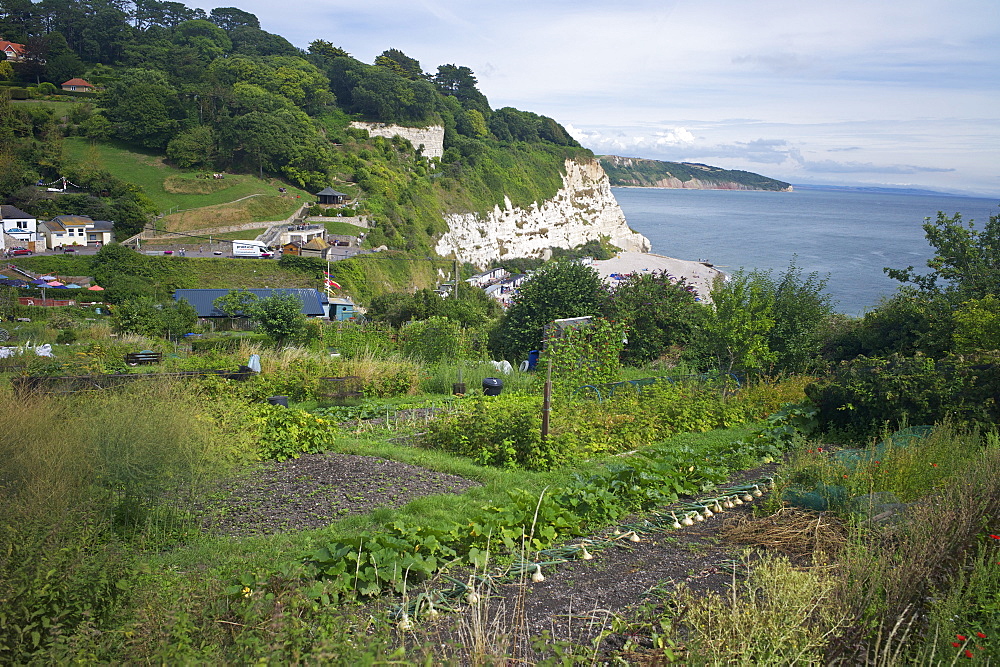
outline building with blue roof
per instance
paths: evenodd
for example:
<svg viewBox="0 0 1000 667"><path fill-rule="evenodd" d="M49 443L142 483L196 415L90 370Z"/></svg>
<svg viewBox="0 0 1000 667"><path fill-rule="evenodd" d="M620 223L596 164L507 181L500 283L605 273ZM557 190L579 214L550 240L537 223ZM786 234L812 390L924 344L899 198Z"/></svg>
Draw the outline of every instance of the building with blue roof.
<svg viewBox="0 0 1000 667"><path fill-rule="evenodd" d="M242 290L253 294L262 299L277 295L292 294L302 301L302 314L308 317L328 317L328 310L329 306L327 297L318 290L309 288L253 288ZM214 301L232 291L231 289L176 289L174 295L175 301L185 300L196 309L199 318L227 318L226 314L215 306Z"/></svg>

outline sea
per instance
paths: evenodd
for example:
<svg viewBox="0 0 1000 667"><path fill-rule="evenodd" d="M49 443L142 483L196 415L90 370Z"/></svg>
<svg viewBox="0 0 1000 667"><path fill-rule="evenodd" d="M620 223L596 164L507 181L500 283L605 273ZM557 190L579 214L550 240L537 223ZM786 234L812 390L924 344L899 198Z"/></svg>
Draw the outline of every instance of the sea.
<svg viewBox="0 0 1000 667"><path fill-rule="evenodd" d="M792 192L634 188L612 188L630 227L650 239L652 252L680 259L708 261L727 274L741 269L783 272L794 262L806 274L815 272L827 280L827 288L837 312L858 317L873 308L885 297L892 295L900 284L884 275L883 267L902 268L913 266L922 274L933 251L924 237L924 218L936 218L938 212L961 213L964 221L975 220L977 229L1000 210L997 199L908 191L898 192L795 186Z"/></svg>

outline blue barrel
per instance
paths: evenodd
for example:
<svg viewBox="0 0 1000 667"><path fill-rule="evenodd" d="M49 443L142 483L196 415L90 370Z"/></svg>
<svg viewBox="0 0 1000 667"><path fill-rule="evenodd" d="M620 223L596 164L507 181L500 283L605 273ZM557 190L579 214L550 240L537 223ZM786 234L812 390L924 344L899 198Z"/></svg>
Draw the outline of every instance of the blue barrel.
<svg viewBox="0 0 1000 667"><path fill-rule="evenodd" d="M528 356L528 370L535 370L539 359L540 354L540 350L530 350Z"/></svg>
<svg viewBox="0 0 1000 667"><path fill-rule="evenodd" d="M482 383L483 393L487 396L497 396L501 394L503 387L503 381L499 378L485 378Z"/></svg>

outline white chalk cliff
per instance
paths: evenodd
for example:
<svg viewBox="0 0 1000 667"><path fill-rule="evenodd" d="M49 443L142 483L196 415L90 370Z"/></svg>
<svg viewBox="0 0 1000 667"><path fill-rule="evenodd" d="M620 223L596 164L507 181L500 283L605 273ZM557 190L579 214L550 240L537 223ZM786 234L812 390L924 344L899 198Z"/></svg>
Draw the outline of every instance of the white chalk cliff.
<svg viewBox="0 0 1000 667"><path fill-rule="evenodd" d="M349 126L368 131L371 137L379 136L387 138L398 136L405 138L416 148L421 149L424 156L430 158L441 158L443 154L443 148L445 128L440 125L424 127L407 127L384 123L378 123L358 121L352 121Z"/></svg>
<svg viewBox="0 0 1000 667"><path fill-rule="evenodd" d="M504 208L497 206L487 214L453 214L445 216L450 230L442 236L435 249L439 255L449 256L453 253L460 260L483 267L495 259L518 257L545 257L550 247L572 248L591 240L606 238L614 245L626 251L648 252L651 246L647 238L629 229L624 215L612 193L608 178L598 160L581 161L566 160L562 187L554 197L541 203L535 202L529 208L514 207L506 196Z"/></svg>

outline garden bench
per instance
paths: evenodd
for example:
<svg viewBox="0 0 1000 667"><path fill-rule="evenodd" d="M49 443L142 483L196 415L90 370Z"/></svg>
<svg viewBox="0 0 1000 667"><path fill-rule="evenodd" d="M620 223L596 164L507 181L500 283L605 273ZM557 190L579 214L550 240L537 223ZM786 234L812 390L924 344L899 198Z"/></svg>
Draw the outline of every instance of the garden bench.
<svg viewBox="0 0 1000 667"><path fill-rule="evenodd" d="M126 365L132 366L162 363L162 352L142 351L138 352L127 353L124 358Z"/></svg>

